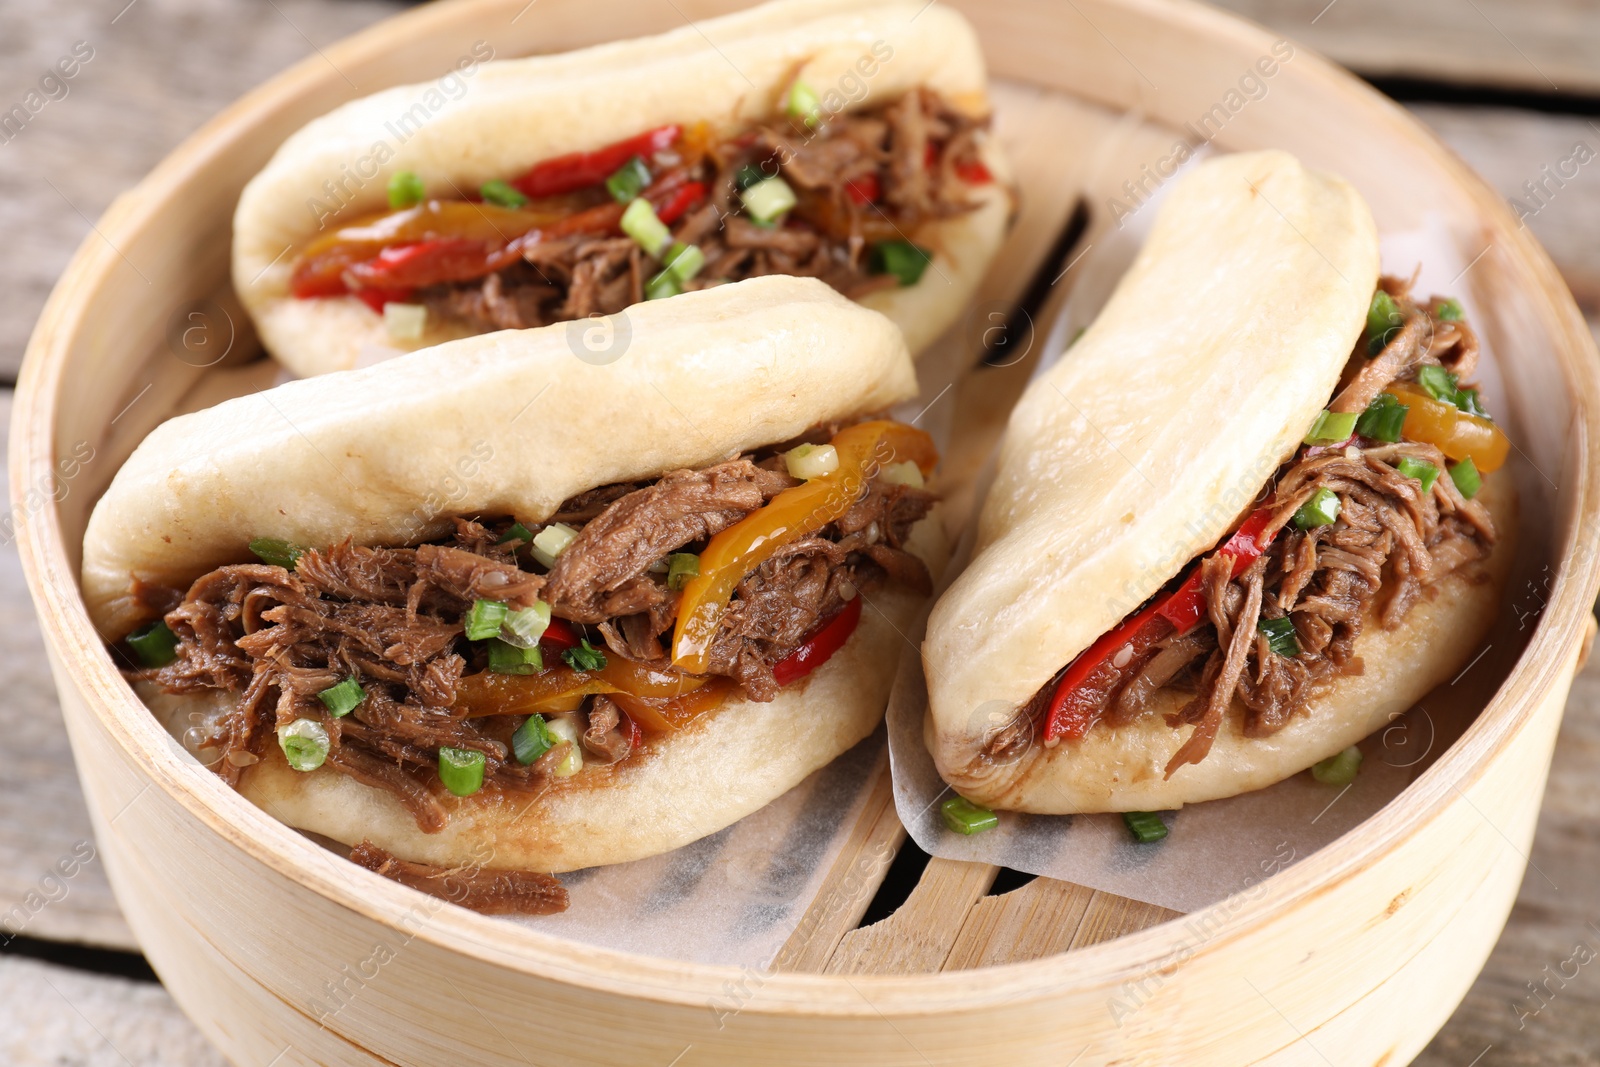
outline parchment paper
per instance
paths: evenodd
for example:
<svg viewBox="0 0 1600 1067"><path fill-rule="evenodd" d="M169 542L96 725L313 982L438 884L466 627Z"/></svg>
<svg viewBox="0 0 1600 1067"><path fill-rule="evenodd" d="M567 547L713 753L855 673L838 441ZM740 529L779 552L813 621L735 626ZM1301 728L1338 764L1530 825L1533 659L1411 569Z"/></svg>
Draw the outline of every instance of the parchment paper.
<svg viewBox="0 0 1600 1067"><path fill-rule="evenodd" d="M1163 813L1170 835L1158 844L1135 843L1119 815L1039 816L1002 812L999 827L971 837L950 832L942 823L938 804L955 793L940 779L922 738L927 698L920 663L910 656L901 664L888 716L895 799L900 817L919 846L939 857L987 863L1068 881L1184 912L1200 910L1255 884L1333 841L1390 802L1457 738L1493 694L1515 641L1496 638L1501 651L1392 721L1373 721L1371 735L1361 744L1364 760L1357 781L1344 788L1322 785L1305 773L1258 792ZM1071 340L1093 319L1140 248L1155 213L1148 203L1119 230L1100 240L1078 267L1085 273L1048 335L1036 375L1065 354ZM1468 269L1475 250L1462 254L1471 235L1449 233L1436 217L1418 231L1383 235L1381 245L1383 273L1408 276L1421 265L1415 292L1457 296L1469 322L1476 319ZM1499 370L1486 343L1478 375L1489 410L1507 415ZM970 527L945 580L959 572L970 553ZM1513 463L1498 473L1526 485L1526 474ZM993 457L980 486L980 500L993 478Z"/></svg>
<svg viewBox="0 0 1600 1067"><path fill-rule="evenodd" d="M768 965L797 927L861 810L883 754L882 729L775 801L723 830L677 850L644 860L560 875L570 894L571 908L560 915L509 919L579 942L666 958L762 968Z"/></svg>

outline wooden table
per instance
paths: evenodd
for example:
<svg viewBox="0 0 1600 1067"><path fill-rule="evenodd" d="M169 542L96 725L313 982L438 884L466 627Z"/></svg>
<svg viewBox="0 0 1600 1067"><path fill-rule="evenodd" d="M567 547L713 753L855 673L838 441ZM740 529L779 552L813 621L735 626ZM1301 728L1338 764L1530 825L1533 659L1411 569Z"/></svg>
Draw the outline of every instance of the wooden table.
<svg viewBox="0 0 1600 1067"><path fill-rule="evenodd" d="M0 429L10 416L10 392L30 327L54 279L110 200L215 111L274 72L402 6L389 0L70 0L44 7L11 0L0 11L0 113L19 102L62 57L77 56L77 72L14 137L0 132L0 258L8 284L0 292ZM153 980L117 910L97 860L14 545L0 546L0 720L8 743L0 771L0 1050L0 1064L192 1066L222 1063ZM1227 5L1380 80L1508 196L1519 198L1527 223L1546 244L1586 310L1600 318L1600 9L1581 0L1414 0L1229 0ZM1600 1063L1600 792L1593 785L1600 760L1600 658L1574 684L1532 858L1545 877L1529 873L1503 938L1465 1002L1417 1063L1431 1067L1573 1066ZM1574 177L1535 194L1525 186L1579 151L1587 158Z"/></svg>

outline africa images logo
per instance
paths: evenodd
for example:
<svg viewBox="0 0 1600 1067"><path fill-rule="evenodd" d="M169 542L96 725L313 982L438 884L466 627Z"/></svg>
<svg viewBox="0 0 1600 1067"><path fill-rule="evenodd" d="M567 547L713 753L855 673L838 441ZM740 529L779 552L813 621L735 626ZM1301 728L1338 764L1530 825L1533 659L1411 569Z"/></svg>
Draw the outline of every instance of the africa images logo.
<svg viewBox="0 0 1600 1067"><path fill-rule="evenodd" d="M616 362L625 354L631 343L631 323L626 311L610 315L596 315L568 321L565 328L567 343L572 353L585 363L595 366L603 366Z"/></svg>

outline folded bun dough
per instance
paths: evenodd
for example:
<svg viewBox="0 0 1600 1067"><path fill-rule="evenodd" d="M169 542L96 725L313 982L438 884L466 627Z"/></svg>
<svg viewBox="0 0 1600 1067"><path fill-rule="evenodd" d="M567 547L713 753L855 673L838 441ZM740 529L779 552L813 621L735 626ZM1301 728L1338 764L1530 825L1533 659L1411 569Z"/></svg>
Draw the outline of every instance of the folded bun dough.
<svg viewBox="0 0 1600 1067"><path fill-rule="evenodd" d="M1381 730L1438 686L1448 683L1481 648L1495 619L1515 550L1516 503L1509 477L1488 478L1476 499L1488 508L1498 535L1492 554L1433 585L1394 630L1386 630L1370 611L1352 650L1362 663L1362 673L1334 677L1321 684L1307 702L1305 711L1269 737L1245 737L1242 706L1234 703L1206 758L1165 778L1165 767L1192 730L1168 726L1164 716L1177 713L1193 694L1173 688L1157 690L1138 719L1124 727L1091 729L1080 739L1046 750L1036 738L1027 750L998 761L972 761L960 766L940 766L950 784L964 796L994 808L1045 814L1170 810L1191 803L1233 796L1279 782Z"/></svg>
<svg viewBox="0 0 1600 1067"><path fill-rule="evenodd" d="M1010 418L995 480L983 505L971 564L934 606L923 647L930 701L929 746L948 781L964 783L1000 720L1013 717L1059 670L1231 530L1327 403L1361 330L1378 274L1378 241L1370 211L1352 187L1335 176L1309 171L1287 152L1265 151L1219 157L1200 165L1173 186L1144 247L1097 319L1060 361L1030 385ZM1041 786L1008 796L1027 810L1062 810ZM1051 766L1050 778L1067 778L1068 744L1026 757ZM1179 776L1214 773L1187 767Z"/></svg>
<svg viewBox="0 0 1600 1067"><path fill-rule="evenodd" d="M780 99L798 76L824 96L836 90L850 110L888 103L921 84L937 90L954 106L976 115L989 110L983 59L973 29L957 12L917 1L858 4L847 0L781 0L650 38L608 44L569 53L484 63L474 71L457 99L445 100L436 81L397 87L343 105L293 134L243 192L234 220L233 281L268 350L295 373L307 376L353 367L469 334L462 325L437 321L417 341L396 341L385 330L382 318L353 296L294 299L288 289L298 249L341 219L387 209L387 180L398 171L416 172L428 189L476 190L485 180L514 178L545 159L607 145L663 125L703 121L722 133L781 113ZM913 236L936 253L918 285L870 294L861 302L889 316L905 331L911 352L919 352L953 323L1001 243L1013 203L1004 181L1009 171L991 139L982 148L982 159L999 181L971 189L978 210L931 224ZM395 121L419 109L428 119L402 139L395 135ZM860 73L863 56L871 61L871 75Z"/></svg>
<svg viewBox="0 0 1600 1067"><path fill-rule="evenodd" d="M365 369L295 381L170 420L153 431L125 463L92 513L85 535L82 580L89 613L104 639L118 640L148 616L134 595L134 580L180 589L221 564L251 560L246 541L269 536L301 544L412 544L444 532L455 514L511 515L540 522L574 494L602 485L653 478L671 469L705 466L746 450L786 440L817 424L882 409L916 394L915 374L901 335L892 323L814 280L773 275L639 305L618 316L583 325L613 338L616 354L598 357L561 325L466 338Z"/></svg>
<svg viewBox="0 0 1600 1067"><path fill-rule="evenodd" d="M911 397L917 389L911 359L895 326L814 280L771 276L632 308L626 352L609 365L585 363L569 349L565 325L465 339L370 368L297 381L173 420L154 431L121 469L91 518L84 551L84 592L101 635L116 640L140 619L132 578L180 586L221 564L247 559L246 540L263 534L309 545L415 543L458 514L508 514L536 523L581 490L708 464L797 435L819 422L850 419ZM308 774L291 770L276 747L241 773L239 792L277 819L353 846L365 839L409 861L559 872L651 856L713 833L774 799L871 733L880 720L894 671L922 598L894 587L870 596L855 634L826 663L764 704L731 695L719 708L676 732L651 736L622 764L591 767L527 793L484 791L465 798L441 797L450 819L442 833L424 833L396 797L324 766ZM196 738L237 699L217 691L178 696L141 681L140 695L176 738ZM915 526L909 546L937 572L945 554L936 517Z"/></svg>

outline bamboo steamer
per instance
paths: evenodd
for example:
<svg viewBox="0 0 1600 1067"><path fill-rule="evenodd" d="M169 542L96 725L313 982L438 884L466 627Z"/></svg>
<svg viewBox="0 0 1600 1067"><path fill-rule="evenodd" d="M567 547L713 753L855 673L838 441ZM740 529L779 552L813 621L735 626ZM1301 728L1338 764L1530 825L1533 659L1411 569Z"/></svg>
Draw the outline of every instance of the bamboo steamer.
<svg viewBox="0 0 1600 1067"><path fill-rule="evenodd" d="M1400 109L1302 48L1267 79L1265 95L1232 109L1225 96L1274 44L1266 32L1198 5L1154 0L990 0L958 3L981 31L1026 198L1020 226L980 297L1016 305L1035 270L1060 270L1046 255L1075 197L1092 189L1090 238L1111 224L1108 198L1157 169L1177 130L1224 105L1218 148L1284 147L1357 183L1385 230L1414 226L1428 210L1483 238L1470 281L1491 313L1479 324L1511 370L1506 392L1525 429L1519 448L1551 481L1548 515L1526 525L1521 551L1540 578L1538 625L1478 721L1394 803L1331 846L1203 913L1186 918L1045 879L1000 896L985 896L995 869L934 859L906 904L881 924L854 929L901 831L882 779L827 886L774 968L756 973L582 947L373 881L257 810L179 754L124 684L96 639L75 587L86 512L128 450L211 369L171 356L174 329L230 323L216 341L224 366L253 347L225 286L230 216L239 190L286 134L347 98L444 71L480 39L504 57L659 31L740 5L732 2L631 3L626 0L462 0L411 11L305 61L219 115L113 206L58 284L34 335L17 393L11 453L13 515L94 824L122 909L173 996L237 1065L518 1064L1222 1064L1406 1063L1462 998L1495 941L1519 887L1566 690L1582 654L1600 574L1600 476L1589 447L1600 411L1600 365L1584 322L1548 259L1490 190ZM994 370L964 382L957 395L968 460L992 441L1021 378ZM314 1007L327 982L358 973L357 992L332 1016Z"/></svg>

